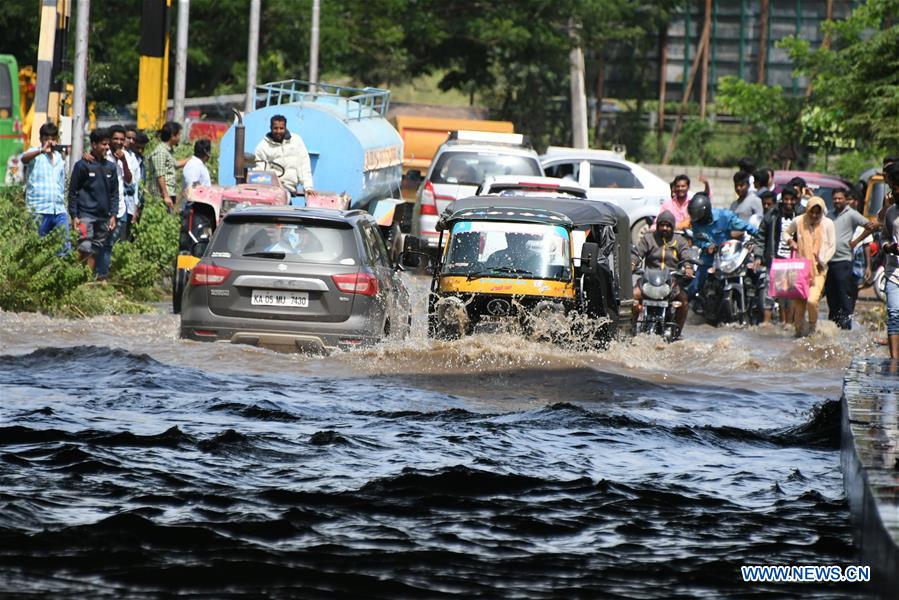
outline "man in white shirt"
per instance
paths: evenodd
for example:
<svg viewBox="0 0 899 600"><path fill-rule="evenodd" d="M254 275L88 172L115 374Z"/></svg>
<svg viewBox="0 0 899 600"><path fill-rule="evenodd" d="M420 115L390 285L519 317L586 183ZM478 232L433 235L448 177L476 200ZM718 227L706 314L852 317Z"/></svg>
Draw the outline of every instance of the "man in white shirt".
<svg viewBox="0 0 899 600"><path fill-rule="evenodd" d="M194 147L194 156L190 158L183 168L183 185L184 191L195 186L210 186L212 185L208 169L205 164L210 159L211 153L211 142L206 139L200 139L195 142Z"/></svg>
<svg viewBox="0 0 899 600"><path fill-rule="evenodd" d="M141 190L140 188L143 180L143 169L141 161L135 151L137 131L134 127L126 127L124 150L126 161L132 175L131 182L125 184L124 189L126 209L126 225L123 231L122 238L126 241L130 241L132 237L132 230L137 221Z"/></svg>
<svg viewBox="0 0 899 600"><path fill-rule="evenodd" d="M113 247L118 240L126 236L125 228L129 225L126 218L127 210L127 203L125 191L126 185L133 183L133 176L124 150L126 130L122 125L114 125L109 128L110 140L110 147L106 155L106 160L115 165L117 169L119 198L115 229L111 231L97 256L96 265L96 272L98 280L105 281L109 272Z"/></svg>
<svg viewBox="0 0 899 600"><path fill-rule="evenodd" d="M287 128L286 116L280 115L273 115L270 120L270 132L260 141L255 150L255 157L258 163L264 163L268 165L276 164L284 169L283 173L278 173L280 183L293 197L313 190L313 177L310 156L302 139L298 134L290 132ZM271 169L278 172L278 166Z"/></svg>

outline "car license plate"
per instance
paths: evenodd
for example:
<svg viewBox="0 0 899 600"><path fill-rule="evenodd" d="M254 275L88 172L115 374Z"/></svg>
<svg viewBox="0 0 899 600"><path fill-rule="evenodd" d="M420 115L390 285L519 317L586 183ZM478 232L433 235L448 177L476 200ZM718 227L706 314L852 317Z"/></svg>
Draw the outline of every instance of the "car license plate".
<svg viewBox="0 0 899 600"><path fill-rule="evenodd" d="M306 292L293 292L273 290L253 290L251 297L251 304L265 306L281 306L303 308L308 307L309 301L309 294Z"/></svg>

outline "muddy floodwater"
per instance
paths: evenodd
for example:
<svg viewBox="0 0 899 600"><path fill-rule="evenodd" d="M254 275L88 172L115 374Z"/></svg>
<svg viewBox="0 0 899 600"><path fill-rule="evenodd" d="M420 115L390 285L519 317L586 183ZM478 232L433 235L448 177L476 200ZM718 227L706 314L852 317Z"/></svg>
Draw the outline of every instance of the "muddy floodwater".
<svg viewBox="0 0 899 600"><path fill-rule="evenodd" d="M815 336L797 341L780 327L718 328L690 323L683 340L667 346L653 337L617 342L604 352L570 350L508 334L479 335L455 342L432 342L422 334L423 282L412 280L418 298L415 333L407 340L325 357L280 354L259 348L180 341L177 317L163 314L71 321L30 314L0 313L0 589L5 597L144 598L178 595L212 598L473 598L712 598L752 596L838 598L867 594L863 585L743 584L740 565L859 565L842 486L838 445L841 373L854 354L873 352L865 329L841 333L825 322Z"/></svg>

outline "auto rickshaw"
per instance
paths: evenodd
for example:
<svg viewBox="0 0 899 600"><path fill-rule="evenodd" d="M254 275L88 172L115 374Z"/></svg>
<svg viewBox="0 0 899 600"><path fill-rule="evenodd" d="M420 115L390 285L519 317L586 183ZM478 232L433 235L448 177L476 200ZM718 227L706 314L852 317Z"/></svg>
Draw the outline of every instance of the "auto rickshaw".
<svg viewBox="0 0 899 600"><path fill-rule="evenodd" d="M511 196L499 197L482 196L457 200L447 208L437 224L442 252L433 266L428 309L429 336L452 339L505 323L518 323L526 333L538 333L537 327L552 339L571 333L583 340L581 333L601 343L606 343L620 332L629 331L633 300L630 260L630 231L628 218L621 208L606 202L556 197ZM404 265L415 265L421 253L416 246L417 238L407 237L403 257Z"/></svg>

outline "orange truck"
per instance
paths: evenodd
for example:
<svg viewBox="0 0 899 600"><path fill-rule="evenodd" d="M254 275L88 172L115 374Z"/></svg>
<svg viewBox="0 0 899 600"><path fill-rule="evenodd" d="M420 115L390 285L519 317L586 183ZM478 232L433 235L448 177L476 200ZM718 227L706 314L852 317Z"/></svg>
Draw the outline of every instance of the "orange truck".
<svg viewBox="0 0 899 600"><path fill-rule="evenodd" d="M398 115L394 118L394 124L403 141L404 147L403 164L404 184L414 189L427 171L438 148L447 138L450 132L456 130L468 130L498 133L514 133L514 123L506 121L497 121Z"/></svg>

